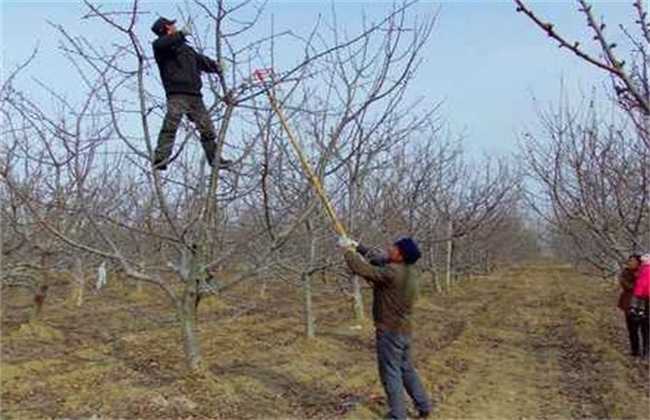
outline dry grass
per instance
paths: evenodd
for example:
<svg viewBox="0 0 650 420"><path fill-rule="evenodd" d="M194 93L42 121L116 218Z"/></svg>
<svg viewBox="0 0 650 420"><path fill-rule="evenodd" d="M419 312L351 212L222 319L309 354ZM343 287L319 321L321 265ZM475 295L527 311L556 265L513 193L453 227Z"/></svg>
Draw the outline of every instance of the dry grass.
<svg viewBox="0 0 650 420"><path fill-rule="evenodd" d="M179 329L163 295L151 289L135 294L117 280L99 294L90 294L80 309L72 304L65 286L55 286L40 323L29 323L29 294L13 289L2 294L2 418L77 418L94 416L112 418L379 418L386 410L376 368L373 327L366 321L361 330L352 329L351 303L326 286L316 284L317 339L305 340L301 316L300 291L286 284L271 285L263 300L254 284L206 301L200 309L200 337L207 369L204 375L186 375ZM425 284L418 306L414 354L417 367L437 406L435 418L649 418L647 365L627 358L624 325L616 309L616 286L579 276L566 268L544 266L466 281L447 294L434 294Z"/></svg>

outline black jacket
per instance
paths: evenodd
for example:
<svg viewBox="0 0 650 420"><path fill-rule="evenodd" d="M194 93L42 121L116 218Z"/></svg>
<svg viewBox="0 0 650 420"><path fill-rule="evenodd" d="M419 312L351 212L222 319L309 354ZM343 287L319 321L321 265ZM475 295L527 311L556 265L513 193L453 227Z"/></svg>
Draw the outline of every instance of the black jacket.
<svg viewBox="0 0 650 420"><path fill-rule="evenodd" d="M218 71L217 63L213 60L195 51L191 46L187 44L183 33L176 33L174 34L161 36L152 43L154 53L154 57L158 66L163 85L167 96L174 94L184 94L197 96L201 96L201 71L214 73Z"/></svg>

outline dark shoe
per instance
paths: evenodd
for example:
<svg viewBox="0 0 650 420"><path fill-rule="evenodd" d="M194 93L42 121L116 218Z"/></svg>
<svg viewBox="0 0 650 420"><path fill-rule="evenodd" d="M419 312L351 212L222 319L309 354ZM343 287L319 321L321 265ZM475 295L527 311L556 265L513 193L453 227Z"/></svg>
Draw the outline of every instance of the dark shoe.
<svg viewBox="0 0 650 420"><path fill-rule="evenodd" d="M158 160L156 160L153 162L153 166L154 170L163 171L167 170L168 166L167 167L167 162Z"/></svg>
<svg viewBox="0 0 650 420"><path fill-rule="evenodd" d="M219 169L225 169L229 168L233 164L232 160L221 158L219 160Z"/></svg>
<svg viewBox="0 0 650 420"><path fill-rule="evenodd" d="M218 169L227 169L231 167L233 163L232 160L225 159L223 158L219 158L219 165ZM212 162L208 162L209 166L213 167L214 166Z"/></svg>
<svg viewBox="0 0 650 420"><path fill-rule="evenodd" d="M423 419L429 418L430 414L430 412L428 411L419 411L418 414L418 418Z"/></svg>

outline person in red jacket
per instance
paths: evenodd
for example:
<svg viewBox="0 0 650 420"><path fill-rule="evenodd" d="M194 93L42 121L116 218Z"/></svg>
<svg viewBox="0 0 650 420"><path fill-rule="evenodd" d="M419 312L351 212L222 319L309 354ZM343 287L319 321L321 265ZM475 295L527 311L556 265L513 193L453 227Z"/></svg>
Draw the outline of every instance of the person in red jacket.
<svg viewBox="0 0 650 420"><path fill-rule="evenodd" d="M619 284L622 289L618 301L618 308L624 313L630 346L630 355L637 357L640 353L640 325L629 311L635 285L637 273L641 263L641 253L634 253L629 256L622 271L619 275Z"/></svg>
<svg viewBox="0 0 650 420"><path fill-rule="evenodd" d="M638 298L642 300L648 301L650 298L650 254L646 254L640 257L640 266L637 275L633 295Z"/></svg>
<svg viewBox="0 0 650 420"><path fill-rule="evenodd" d="M641 357L648 358L649 352L650 322L650 254L646 254L640 257L640 266L636 273L636 279L632 298L630 304L630 315L638 325L642 338L642 350Z"/></svg>

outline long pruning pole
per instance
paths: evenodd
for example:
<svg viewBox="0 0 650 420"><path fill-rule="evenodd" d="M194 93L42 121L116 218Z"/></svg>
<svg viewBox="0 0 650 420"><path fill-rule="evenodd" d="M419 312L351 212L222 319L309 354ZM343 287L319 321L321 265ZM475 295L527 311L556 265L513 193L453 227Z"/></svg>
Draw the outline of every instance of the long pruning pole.
<svg viewBox="0 0 650 420"><path fill-rule="evenodd" d="M297 140L291 131L287 121L273 92L272 88L268 88L265 92L274 111L278 117L283 128L289 138L291 144L298 155L302 165L309 177L310 181L323 203L329 216L333 223L336 231L342 236L347 237L347 234L343 225L337 216L329 199L319 179L305 155ZM271 73L272 69L265 69L261 70L255 70L254 75L262 84L265 84L265 76Z"/></svg>

